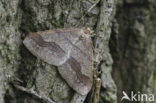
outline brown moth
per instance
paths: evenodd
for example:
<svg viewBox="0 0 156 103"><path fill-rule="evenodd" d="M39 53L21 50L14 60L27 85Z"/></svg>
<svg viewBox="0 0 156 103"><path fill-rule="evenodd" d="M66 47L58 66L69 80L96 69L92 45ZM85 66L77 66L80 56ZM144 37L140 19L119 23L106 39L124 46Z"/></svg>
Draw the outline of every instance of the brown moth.
<svg viewBox="0 0 156 103"><path fill-rule="evenodd" d="M32 33L27 36L24 40L23 42L24 44L30 52L44 61L50 64L57 66L60 74L66 81L69 85L71 87L77 92L82 95L86 95L90 90L92 86L93 77L92 68L92 43L91 39L89 35L87 35L91 32L87 29L69 28L70 29L65 29L49 30L41 32Z"/></svg>

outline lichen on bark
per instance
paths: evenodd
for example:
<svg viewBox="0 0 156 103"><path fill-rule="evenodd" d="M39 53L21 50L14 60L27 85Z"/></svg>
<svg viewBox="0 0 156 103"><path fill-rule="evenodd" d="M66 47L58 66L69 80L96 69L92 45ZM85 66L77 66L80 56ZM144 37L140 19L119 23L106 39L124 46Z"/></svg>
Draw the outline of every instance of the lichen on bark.
<svg viewBox="0 0 156 103"><path fill-rule="evenodd" d="M100 76L102 80L102 85L100 97L100 103L107 102L116 103L116 88L111 76L111 66L113 62L110 54L108 45L110 37L111 31L111 24L114 13L115 4L113 0L96 0L94 3L94 0L12 0L14 1L8 0L9 1L0 0L0 20L2 21L0 25L0 45L0 73L2 74L0 77L2 82L0 84L0 102L3 103L18 103L27 102L40 103L45 102L34 96L28 93L19 90L13 86L9 84L11 79L11 84L16 83L28 89L33 90L37 93L43 96L51 99L56 102L63 103L80 103L85 100L86 96L82 96L78 94L70 88L57 71L57 67L55 67L46 63L32 55L24 46L22 43L22 41L27 34L31 32L41 31L51 29L76 27L74 28L90 27L94 31L96 35L93 39L93 42L96 46L94 51L95 55L95 60L100 63L98 67L102 72ZM95 6L92 9L88 11L93 5Z"/></svg>

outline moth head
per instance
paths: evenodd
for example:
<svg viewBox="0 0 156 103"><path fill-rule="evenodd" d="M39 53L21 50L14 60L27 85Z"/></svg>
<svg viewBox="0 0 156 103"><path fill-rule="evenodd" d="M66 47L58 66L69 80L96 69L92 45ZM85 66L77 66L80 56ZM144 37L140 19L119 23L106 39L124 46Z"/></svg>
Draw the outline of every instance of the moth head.
<svg viewBox="0 0 156 103"><path fill-rule="evenodd" d="M84 28L80 30L80 35L79 39L81 39L81 40L85 38L89 38L90 36L91 31L90 28L86 27L88 28Z"/></svg>
<svg viewBox="0 0 156 103"><path fill-rule="evenodd" d="M83 30L84 34L88 34L87 35L91 33L91 31L89 27L88 27L84 29Z"/></svg>

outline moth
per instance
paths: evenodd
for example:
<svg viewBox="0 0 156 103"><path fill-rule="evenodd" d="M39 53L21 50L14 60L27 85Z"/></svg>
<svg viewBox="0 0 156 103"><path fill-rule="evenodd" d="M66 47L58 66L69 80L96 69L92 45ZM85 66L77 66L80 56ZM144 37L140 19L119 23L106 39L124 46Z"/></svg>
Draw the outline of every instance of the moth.
<svg viewBox="0 0 156 103"><path fill-rule="evenodd" d="M58 70L61 75L65 80L71 88L72 88L78 93L82 95L87 95L90 90L92 86L93 77L92 66L92 43L91 39L89 35L90 33L89 29L79 28L67 28L69 29L64 29L50 30L32 33L28 34L24 40L23 42L24 44L31 53L49 64L50 64L54 65L58 67Z"/></svg>

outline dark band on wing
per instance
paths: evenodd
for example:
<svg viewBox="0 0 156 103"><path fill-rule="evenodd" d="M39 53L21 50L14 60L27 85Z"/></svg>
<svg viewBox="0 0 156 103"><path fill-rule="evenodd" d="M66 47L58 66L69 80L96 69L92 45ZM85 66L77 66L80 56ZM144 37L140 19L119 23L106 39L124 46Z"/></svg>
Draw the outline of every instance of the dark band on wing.
<svg viewBox="0 0 156 103"><path fill-rule="evenodd" d="M39 35L37 34L30 37L30 38L36 42L39 46L49 48L49 49L57 54L57 56L61 57L64 56L65 52L61 47L54 42L48 42L44 41L42 37Z"/></svg>
<svg viewBox="0 0 156 103"><path fill-rule="evenodd" d="M78 50L86 57L91 61L92 61L92 60L91 56L86 53L80 49L80 48L75 45L66 37L64 37L65 39L66 40L74 47ZM67 33L71 35L74 34L70 31L66 32L62 32L59 30L55 30L55 33L59 35L61 35L61 33L63 33L67 34Z"/></svg>
<svg viewBox="0 0 156 103"><path fill-rule="evenodd" d="M88 81L89 82L91 83L91 82L90 78L82 74L81 69L82 69L80 63L79 63L72 57L70 57L67 62L76 73L77 76L80 81L81 82L86 85L88 85Z"/></svg>

